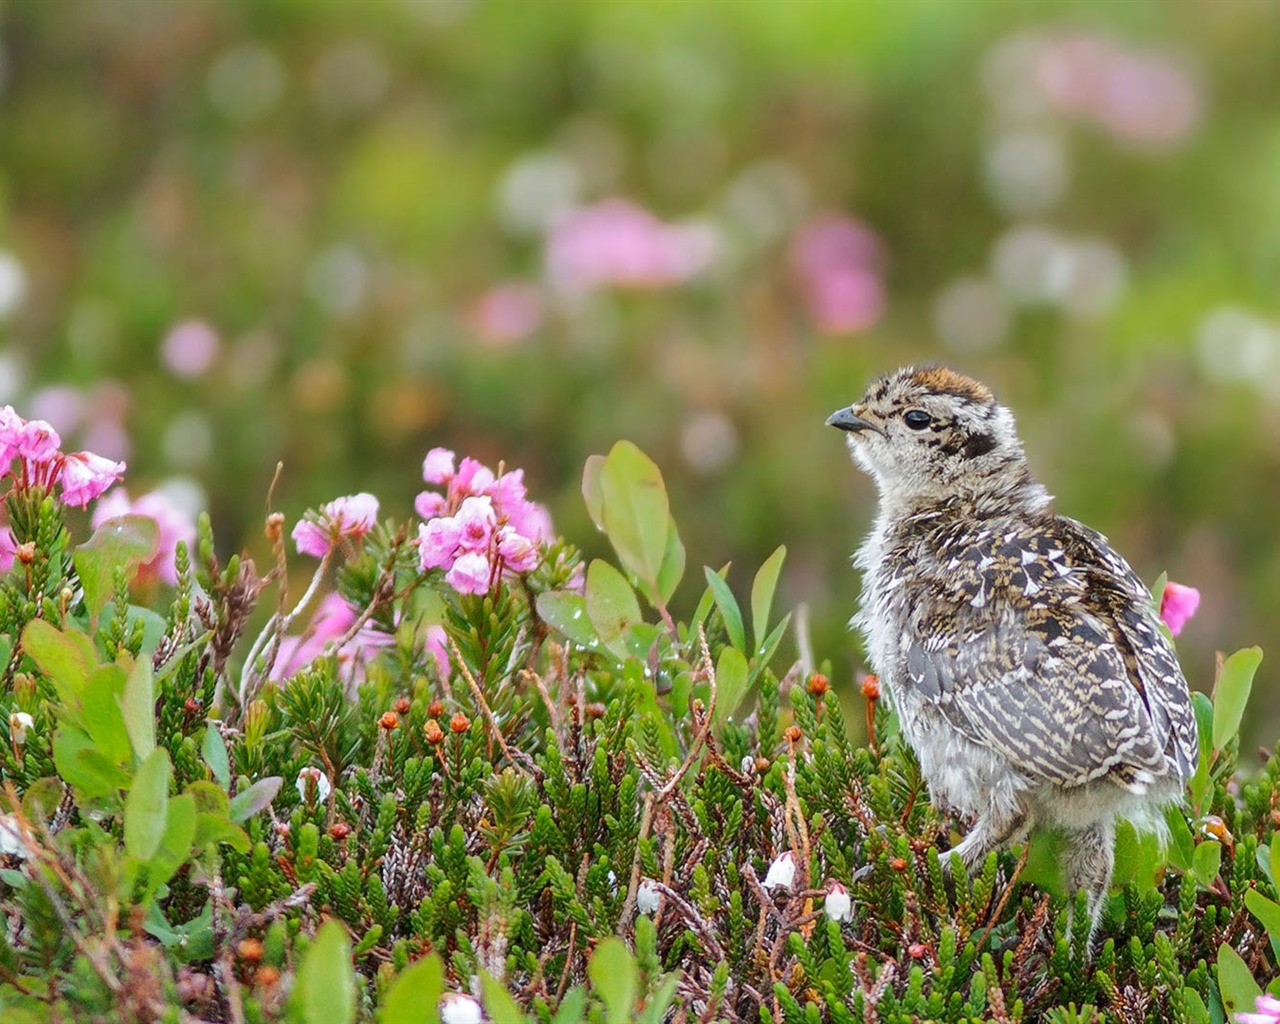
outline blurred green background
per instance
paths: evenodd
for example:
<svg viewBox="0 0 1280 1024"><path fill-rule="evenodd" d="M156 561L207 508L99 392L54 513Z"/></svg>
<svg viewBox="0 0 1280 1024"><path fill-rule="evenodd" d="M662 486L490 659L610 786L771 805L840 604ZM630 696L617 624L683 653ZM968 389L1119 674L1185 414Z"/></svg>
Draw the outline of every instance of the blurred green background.
<svg viewBox="0 0 1280 1024"><path fill-rule="evenodd" d="M549 504L560 532L600 552L577 491L584 457L628 436L662 464L693 566L733 561L739 584L779 542L790 548L784 598L808 604L816 651L836 658L836 684L847 689L861 661L844 626L858 589L847 559L873 514L873 493L823 419L878 373L913 360L943 360L987 380L1016 412L1035 468L1066 512L1103 529L1149 581L1164 570L1205 597L1180 643L1190 678L1208 687L1215 649L1270 642L1280 603L1280 547L1276 526L1280 435L1280 4L1272 2L709 2L30 0L0 7L0 399L53 422L71 443L128 460L132 494L176 478L211 511L224 544L261 553L266 491L278 459L286 464L276 503L291 514L340 494L373 490L389 514L410 516L423 453L435 444L525 470L532 496ZM1271 689L1249 734L1260 742L1280 732L1280 700Z"/></svg>

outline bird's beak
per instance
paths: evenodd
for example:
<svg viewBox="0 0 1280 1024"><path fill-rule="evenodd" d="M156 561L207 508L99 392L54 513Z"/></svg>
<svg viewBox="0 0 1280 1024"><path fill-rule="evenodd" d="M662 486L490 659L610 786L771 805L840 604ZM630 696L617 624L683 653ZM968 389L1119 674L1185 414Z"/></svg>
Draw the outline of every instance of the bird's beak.
<svg viewBox="0 0 1280 1024"><path fill-rule="evenodd" d="M884 432L877 425L855 414L851 406L837 411L827 418L826 424L850 432L859 432L865 430L869 430L879 433Z"/></svg>

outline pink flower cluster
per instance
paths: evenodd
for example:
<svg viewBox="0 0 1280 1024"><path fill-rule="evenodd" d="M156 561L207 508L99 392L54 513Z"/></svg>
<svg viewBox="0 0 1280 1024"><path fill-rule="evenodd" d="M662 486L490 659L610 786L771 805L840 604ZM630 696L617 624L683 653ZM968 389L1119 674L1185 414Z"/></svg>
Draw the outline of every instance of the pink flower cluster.
<svg viewBox="0 0 1280 1024"><path fill-rule="evenodd" d="M63 505L82 508L105 491L123 475L126 465L86 451L64 454L61 450L61 438L50 424L42 420L25 420L11 406L0 407L0 465L13 473L16 487L20 489L39 487L51 492L57 485ZM15 458L18 462L18 469L12 469Z"/></svg>
<svg viewBox="0 0 1280 1024"><path fill-rule="evenodd" d="M1239 1024L1280 1024L1280 999L1265 993L1255 997L1255 1007L1253 1012L1238 1012L1233 1019Z"/></svg>
<svg viewBox="0 0 1280 1024"><path fill-rule="evenodd" d="M522 573L534 569L541 558L540 544L551 537L549 516L543 507L527 500L522 469L497 475L473 458L463 458L455 469L455 453L442 448L435 448L424 458L423 476L426 483L445 488L445 493L429 490L419 493L414 507L426 522L419 527L420 564L423 570L444 569L447 583L460 593L481 594L488 592L503 572Z"/></svg>
<svg viewBox="0 0 1280 1024"><path fill-rule="evenodd" d="M370 493L363 493L337 498L317 510L309 510L293 529L292 536L300 553L322 558L329 554L343 539L361 540L376 524L379 507L378 499Z"/></svg>
<svg viewBox="0 0 1280 1024"><path fill-rule="evenodd" d="M694 224L669 224L661 221L649 211L626 199L612 198L568 214L553 227L547 239L545 260L550 282L572 293L604 286L643 289L654 289L681 283L704 271L715 258L716 239L710 228Z"/></svg>
<svg viewBox="0 0 1280 1024"><path fill-rule="evenodd" d="M882 247L876 235L856 219L829 214L801 227L791 242L790 260L793 275L811 319L821 332L833 334L851 334L868 330L879 320L885 309L885 290L881 275Z"/></svg>

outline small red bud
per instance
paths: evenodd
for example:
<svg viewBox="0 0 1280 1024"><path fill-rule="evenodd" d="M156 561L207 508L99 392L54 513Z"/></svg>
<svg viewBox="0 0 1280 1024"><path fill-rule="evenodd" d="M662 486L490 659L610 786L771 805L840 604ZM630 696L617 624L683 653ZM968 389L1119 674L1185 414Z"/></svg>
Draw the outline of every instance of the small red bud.
<svg viewBox="0 0 1280 1024"><path fill-rule="evenodd" d="M907 869L908 863L906 859L899 857L895 857L890 861L890 865L893 870L899 872L903 872Z"/></svg>
<svg viewBox="0 0 1280 1024"><path fill-rule="evenodd" d="M877 675L869 674L863 678L861 685L861 692L865 699L869 701L875 701L880 699L880 682Z"/></svg>
<svg viewBox="0 0 1280 1024"><path fill-rule="evenodd" d="M585 710L586 717L590 719L598 719L604 717L606 710L604 703L588 703Z"/></svg>
<svg viewBox="0 0 1280 1024"><path fill-rule="evenodd" d="M816 673L811 675L808 681L807 686L808 693L815 697L821 697L828 693L830 689L828 677L820 673Z"/></svg>
<svg viewBox="0 0 1280 1024"><path fill-rule="evenodd" d="M351 830L349 825L343 822L335 822L328 830L329 836L336 841L340 842L346 839L349 835Z"/></svg>
<svg viewBox="0 0 1280 1024"><path fill-rule="evenodd" d="M17 546L15 554L18 561L24 565L29 565L34 562L36 553L36 546L34 541L28 541Z"/></svg>
<svg viewBox="0 0 1280 1024"><path fill-rule="evenodd" d="M394 710L400 715L407 715L411 709L411 702L409 698L401 696L395 703Z"/></svg>
<svg viewBox="0 0 1280 1024"><path fill-rule="evenodd" d="M908 952L911 957L915 959L923 959L928 955L929 951L927 946L921 943L911 943L908 948Z"/></svg>
<svg viewBox="0 0 1280 1024"><path fill-rule="evenodd" d="M459 735L467 732L470 727L470 722L464 713L459 712L454 715L450 721L450 730L455 734Z"/></svg>
<svg viewBox="0 0 1280 1024"><path fill-rule="evenodd" d="M437 699L431 701L428 706L427 711L429 718L438 719L444 716L444 706L442 701Z"/></svg>
<svg viewBox="0 0 1280 1024"><path fill-rule="evenodd" d="M803 737L803 732L800 727L796 725L791 725L784 732L784 737L788 743L793 744L800 742Z"/></svg>
<svg viewBox="0 0 1280 1024"><path fill-rule="evenodd" d="M255 983L265 988L269 988L277 984L280 978L280 972L277 967L270 965L263 965L259 967L254 976Z"/></svg>
<svg viewBox="0 0 1280 1024"><path fill-rule="evenodd" d="M240 941L237 946L237 954L239 959L247 963L258 963L263 957L263 943L257 938L247 938Z"/></svg>
<svg viewBox="0 0 1280 1024"><path fill-rule="evenodd" d="M378 723L380 727L388 732L395 729L399 723L398 715L393 711L386 711L380 718Z"/></svg>
<svg viewBox="0 0 1280 1024"><path fill-rule="evenodd" d="M426 722L424 729L424 733L426 741L433 746L439 744L444 741L445 736L437 720L433 718Z"/></svg>
<svg viewBox="0 0 1280 1024"><path fill-rule="evenodd" d="M760 757L755 760L755 766L757 773L762 775L767 772L770 766L770 761L764 757Z"/></svg>

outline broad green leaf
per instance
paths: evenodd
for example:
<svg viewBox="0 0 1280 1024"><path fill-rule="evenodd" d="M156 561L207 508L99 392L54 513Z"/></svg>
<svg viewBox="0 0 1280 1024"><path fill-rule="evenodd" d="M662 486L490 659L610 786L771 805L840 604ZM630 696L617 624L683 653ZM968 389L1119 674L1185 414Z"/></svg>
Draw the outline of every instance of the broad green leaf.
<svg viewBox="0 0 1280 1024"><path fill-rule="evenodd" d="M715 592L709 586L702 596L696 608L694 615L689 624L689 634L691 638L696 637L698 627L704 624L714 604ZM716 574L721 580L725 580L732 563L726 563Z"/></svg>
<svg viewBox="0 0 1280 1024"><path fill-rule="evenodd" d="M760 651L768 631L768 620L777 583L786 554L786 546L779 546L763 563L754 578L751 591L752 628L756 652Z"/></svg>
<svg viewBox="0 0 1280 1024"><path fill-rule="evenodd" d="M235 824L225 815L209 813L198 813L196 817L195 830L191 845L202 850L210 846L225 843L238 853L248 853L251 844L247 834L240 826Z"/></svg>
<svg viewBox="0 0 1280 1024"><path fill-rule="evenodd" d="M716 668L717 700L715 715L715 721L718 726L723 724L730 719L745 695L748 687L748 668L746 659L742 652L733 647L725 647L721 651Z"/></svg>
<svg viewBox="0 0 1280 1024"><path fill-rule="evenodd" d="M1280 897L1280 832L1275 832L1272 836L1269 846L1259 846L1255 856L1256 861L1266 878L1270 881L1273 891Z"/></svg>
<svg viewBox="0 0 1280 1024"><path fill-rule="evenodd" d="M200 780L187 785L185 792L191 795L195 802L195 809L198 814L211 814L228 816L230 812L230 802L227 793L218 785L208 781Z"/></svg>
<svg viewBox="0 0 1280 1024"><path fill-rule="evenodd" d="M1238 650L1224 661L1221 673L1216 683L1214 695L1213 744L1216 749L1221 749L1237 734L1250 693L1255 674L1264 654L1259 646Z"/></svg>
<svg viewBox="0 0 1280 1024"><path fill-rule="evenodd" d="M150 862L149 886L154 890L158 885L168 881L187 859L191 851L197 823L196 802L189 792L168 800L166 827L158 847Z"/></svg>
<svg viewBox="0 0 1280 1024"><path fill-rule="evenodd" d="M90 638L76 631L63 632L44 620L34 619L23 629L22 646L42 673L50 679L65 709L78 717L81 713L80 697L86 686L90 674L99 664ZM72 719L75 724L83 726L83 722Z"/></svg>
<svg viewBox="0 0 1280 1024"><path fill-rule="evenodd" d="M151 661L149 656L141 655L128 670L119 704L127 734L132 746L133 752L138 761L144 760L155 747L155 717L156 713Z"/></svg>
<svg viewBox="0 0 1280 1024"><path fill-rule="evenodd" d="M1208 887L1212 885L1218 874L1221 863L1221 846L1217 841L1207 840L1202 842L1195 847L1193 858L1193 872L1201 885Z"/></svg>
<svg viewBox="0 0 1280 1024"><path fill-rule="evenodd" d="M585 603L588 616L602 644L620 658L625 659L628 653L624 637L630 626L641 621L641 611L634 591L624 576L612 566L602 560L594 560L588 568Z"/></svg>
<svg viewBox="0 0 1280 1024"><path fill-rule="evenodd" d="M1262 991L1244 961L1230 945L1223 943L1218 950L1217 969L1218 985L1227 1019L1232 1020L1237 1012L1253 1011L1256 998Z"/></svg>
<svg viewBox="0 0 1280 1024"><path fill-rule="evenodd" d="M1157 617L1159 616L1160 608L1168 580L1168 572L1166 571L1160 574L1154 582L1150 590L1152 605Z"/></svg>
<svg viewBox="0 0 1280 1024"><path fill-rule="evenodd" d="M1152 832L1137 833L1130 823L1121 820L1117 828L1115 846L1115 864L1113 876L1113 886L1120 889L1129 884L1136 884L1141 891L1147 892L1156 890L1155 875L1159 860L1159 840Z"/></svg>
<svg viewBox="0 0 1280 1024"><path fill-rule="evenodd" d="M1169 835L1166 853L1170 864L1181 872L1188 873L1193 871L1195 851L1192 833L1185 817L1179 807L1171 806L1165 808L1165 818Z"/></svg>
<svg viewBox="0 0 1280 1024"><path fill-rule="evenodd" d="M1213 703L1207 695L1198 691L1193 691L1190 696L1197 726L1198 746L1199 757L1196 771L1189 783L1193 810L1197 814L1206 809L1203 805L1205 798L1209 795L1213 746Z"/></svg>
<svg viewBox="0 0 1280 1024"><path fill-rule="evenodd" d="M580 986L575 986L566 993L556 1013L552 1020L551 1024L580 1024L584 1020L588 996L586 990Z"/></svg>
<svg viewBox="0 0 1280 1024"><path fill-rule="evenodd" d="M380 1024L439 1024L438 1005L444 989L444 967L439 955L434 953L420 959L402 971L388 990L378 1017Z"/></svg>
<svg viewBox="0 0 1280 1024"><path fill-rule="evenodd" d="M277 775L261 779L236 795L230 802L229 810L231 821L238 823L244 821L268 807L280 789L283 779Z"/></svg>
<svg viewBox="0 0 1280 1024"><path fill-rule="evenodd" d="M539 617L570 640L581 646L588 646L598 638L587 613L585 597L570 591L545 591L537 597L536 606Z"/></svg>
<svg viewBox="0 0 1280 1024"><path fill-rule="evenodd" d="M645 1008L644 1014L638 1018L637 1024L662 1024L674 1000L679 979L678 975L673 972L664 979L654 992Z"/></svg>
<svg viewBox="0 0 1280 1024"><path fill-rule="evenodd" d="M96 624L98 617L113 595L115 570L125 565L130 581L138 566L153 557L159 545L159 526L151 517L130 514L112 518L101 523L89 540L75 550L73 560L84 589L84 598L91 622Z"/></svg>
<svg viewBox="0 0 1280 1024"><path fill-rule="evenodd" d="M1035 828L1028 840L1029 848L1026 855L1026 862L1020 878L1055 894L1064 894L1066 889L1063 867L1066 839L1062 833L1049 828Z"/></svg>
<svg viewBox="0 0 1280 1024"><path fill-rule="evenodd" d="M190 962L208 959L212 956L214 949L212 925L212 904L207 900L199 915L190 921L180 924L171 924L165 916L158 901L153 901L149 906L143 925L144 930L155 938L167 949L172 951L180 962Z"/></svg>
<svg viewBox="0 0 1280 1024"><path fill-rule="evenodd" d="M229 762L226 748L219 729L215 721L211 719L206 721L206 727L202 745L202 756L217 782L225 789L229 789L231 780Z"/></svg>
<svg viewBox="0 0 1280 1024"><path fill-rule="evenodd" d="M158 746L140 765L126 799L124 817L124 833L126 853L143 861L149 861L155 854L165 834L168 814L168 791L171 769L168 751Z"/></svg>
<svg viewBox="0 0 1280 1024"><path fill-rule="evenodd" d="M103 755L96 745L77 751L75 755L76 760L84 770L91 773L98 779L102 786L108 789L110 795L114 795L119 791L129 789L133 782L133 776L122 767L120 763Z"/></svg>
<svg viewBox="0 0 1280 1024"><path fill-rule="evenodd" d="M704 574L713 596L716 606L719 610L726 627L730 641L736 648L743 652L747 651L742 615L735 597L725 580L708 567L704 567Z"/></svg>
<svg viewBox="0 0 1280 1024"><path fill-rule="evenodd" d="M1260 892L1254 889L1249 889L1245 895L1245 905L1262 924L1266 930L1274 952L1280 958L1280 904L1267 898Z"/></svg>
<svg viewBox="0 0 1280 1024"><path fill-rule="evenodd" d="M513 1024L519 1024L525 1020L525 1016L502 984L487 973L482 973L483 1002L489 1021L509 1021Z"/></svg>
<svg viewBox="0 0 1280 1024"><path fill-rule="evenodd" d="M755 679L770 663L784 635L792 614L788 611L765 639L757 655L751 664L751 682Z"/></svg>
<svg viewBox="0 0 1280 1024"><path fill-rule="evenodd" d="M81 729L64 724L55 731L53 745L54 762L60 777L89 798L118 798L118 789L128 785L128 777L116 766L109 763L97 750L93 739ZM89 764L83 755L91 755L110 769L110 776L104 776L96 764ZM118 786L116 779L123 775L123 784Z"/></svg>
<svg viewBox="0 0 1280 1024"><path fill-rule="evenodd" d="M1182 995L1187 1024L1210 1024L1211 1020L1210 1012L1197 992L1189 986L1182 990Z"/></svg>
<svg viewBox="0 0 1280 1024"><path fill-rule="evenodd" d="M28 786L21 799L22 810L28 819L48 823L62 801L65 790L62 782L56 777L45 777L37 780Z"/></svg>
<svg viewBox="0 0 1280 1024"><path fill-rule="evenodd" d="M120 665L105 665L93 671L81 696L87 730L102 755L114 763L132 768L135 763L132 746L121 705L126 679L124 670Z"/></svg>
<svg viewBox="0 0 1280 1024"><path fill-rule="evenodd" d="M337 920L331 919L321 926L297 971L293 995L293 1001L303 1024L353 1024L356 1011L356 991L351 955L351 946L344 927Z"/></svg>
<svg viewBox="0 0 1280 1024"><path fill-rule="evenodd" d="M656 464L630 441L619 441L613 447L600 470L599 480L602 493L605 530L623 565L641 579L656 584L667 548L670 517L668 498L661 474Z"/></svg>
<svg viewBox="0 0 1280 1024"><path fill-rule="evenodd" d="M588 457L584 465L582 484L583 497L590 518L599 531L605 532L604 509L604 496L601 481L601 473L606 460L604 456L596 454Z"/></svg>
<svg viewBox="0 0 1280 1024"><path fill-rule="evenodd" d="M606 1005L606 1024L632 1024L632 1013L635 1001L636 979L635 962L625 944L618 938L611 936L602 940L597 946L588 964L588 973L597 994Z"/></svg>
<svg viewBox="0 0 1280 1024"><path fill-rule="evenodd" d="M682 578L686 567L686 552L678 532L674 519L670 519L667 548L656 580L658 596L664 605L670 601Z"/></svg>

